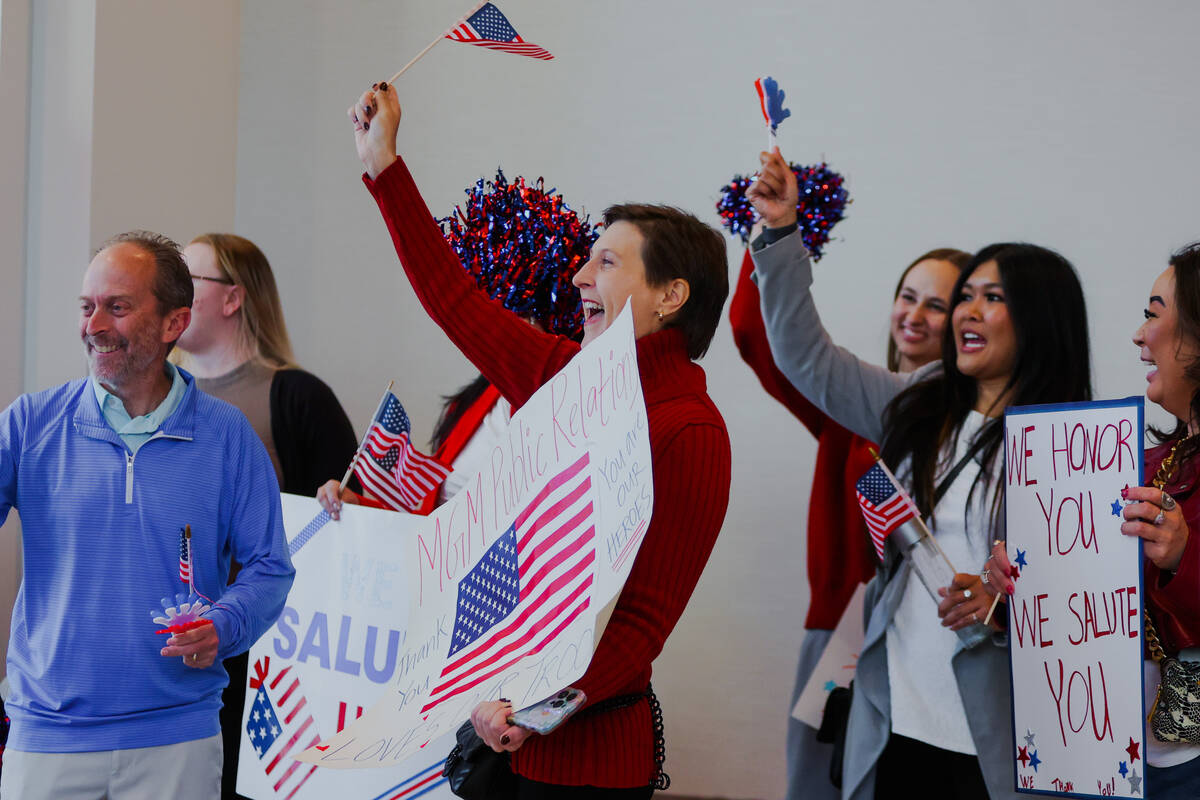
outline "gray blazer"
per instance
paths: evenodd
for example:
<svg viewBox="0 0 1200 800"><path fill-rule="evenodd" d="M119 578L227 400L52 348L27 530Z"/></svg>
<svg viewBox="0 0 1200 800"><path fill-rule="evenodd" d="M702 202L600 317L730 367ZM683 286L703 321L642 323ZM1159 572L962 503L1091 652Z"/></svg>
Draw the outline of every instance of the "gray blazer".
<svg viewBox="0 0 1200 800"><path fill-rule="evenodd" d="M794 233L768 245L760 236L752 251L764 322L775 363L796 388L839 424L868 439L879 441L883 436L882 415L889 402L908 385L939 373L942 367L938 361L907 375L893 373L881 366L867 364L833 342L822 324L811 295L812 266L799 234ZM886 549L884 563L868 587L864 613L865 639L857 667L843 766L843 796L844 800L873 800L876 765L890 736L891 728L886 633L909 578L910 566L893 547ZM960 648L953 657L954 670L990 797L1016 800L1010 688L1011 682L1006 636L997 636L970 649Z"/></svg>

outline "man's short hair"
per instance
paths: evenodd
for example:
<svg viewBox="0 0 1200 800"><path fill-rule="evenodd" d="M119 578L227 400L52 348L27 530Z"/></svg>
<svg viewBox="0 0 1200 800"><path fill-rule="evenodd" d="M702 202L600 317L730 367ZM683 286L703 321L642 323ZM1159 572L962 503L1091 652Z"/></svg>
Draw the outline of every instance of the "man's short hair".
<svg viewBox="0 0 1200 800"><path fill-rule="evenodd" d="M194 284L178 243L163 235L143 230L134 230L115 235L107 240L97 249L96 253L121 243L134 244L152 256L156 265L156 274L152 289L159 306L160 315L164 315L176 309L193 306Z"/></svg>
<svg viewBox="0 0 1200 800"><path fill-rule="evenodd" d="M706 352L715 332L729 290L726 248L721 235L691 214L671 206L640 204L613 205L604 211L603 221L606 226L619 221L626 221L637 227L644 239L642 251L646 283L652 287L662 286L676 278L682 278L689 283L689 298L681 308L672 324L680 328L685 336L689 359L698 359Z"/></svg>

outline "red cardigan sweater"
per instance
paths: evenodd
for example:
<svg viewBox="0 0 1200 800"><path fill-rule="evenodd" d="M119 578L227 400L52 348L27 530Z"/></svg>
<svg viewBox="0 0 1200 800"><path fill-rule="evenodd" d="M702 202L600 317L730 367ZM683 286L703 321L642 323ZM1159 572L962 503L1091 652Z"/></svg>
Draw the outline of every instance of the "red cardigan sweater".
<svg viewBox="0 0 1200 800"><path fill-rule="evenodd" d="M1200 458L1193 458L1180 465L1164 489L1176 499L1185 516L1190 532L1176 574L1161 570L1148 559L1144 559L1145 596L1151 617L1167 655L1175 655L1183 648L1200 646L1200 564L1200 493L1196 490L1200 475ZM1169 441L1144 451L1144 484L1149 485L1175 442Z"/></svg>
<svg viewBox="0 0 1200 800"><path fill-rule="evenodd" d="M807 567L812 596L804 627L811 629L834 629L859 583L865 583L873 577L877 561L855 496L855 482L875 463L867 450L871 443L837 424L802 395L774 365L761 315L759 291L751 278L753 263L747 250L730 307L730 318L735 342L744 361L752 368L765 390L788 409L819 441L809 507L807 531Z"/></svg>
<svg viewBox="0 0 1200 800"><path fill-rule="evenodd" d="M592 703L609 697L644 692L651 677L651 665L682 613L706 563L726 513L731 473L730 447L724 421L707 394L703 370L687 358L684 336L678 329L671 328L637 339L637 355L647 409L655 498L652 519L624 589L584 676L576 684ZM517 409L580 350L577 342L536 331L480 292L445 242L403 162L399 160L373 180L363 178L380 207L405 270L422 305L453 342ZM630 788L649 785L654 775L653 730L647 701L571 720L547 736L531 736L513 756L513 769L519 775L551 784Z"/></svg>

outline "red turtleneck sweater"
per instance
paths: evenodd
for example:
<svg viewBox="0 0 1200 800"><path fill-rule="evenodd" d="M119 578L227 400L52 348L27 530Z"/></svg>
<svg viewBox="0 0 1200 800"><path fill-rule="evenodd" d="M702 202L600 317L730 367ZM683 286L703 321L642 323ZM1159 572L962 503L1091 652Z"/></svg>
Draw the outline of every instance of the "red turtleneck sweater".
<svg viewBox="0 0 1200 800"><path fill-rule="evenodd" d="M576 683L593 703L613 696L642 693L650 681L651 665L681 615L709 557L727 510L731 468L729 441L723 419L707 394L703 370L687 358L684 336L678 329L670 328L637 339L639 369L646 402L655 494L653 516L633 568L585 675ZM517 409L580 350L576 342L537 331L479 291L443 238L403 162L399 160L373 180L363 177L381 209L403 266L421 303L437 325ZM628 788L648 785L654 776L653 729L647 701L571 720L547 736L531 736L513 757L513 771L533 780L554 784Z"/></svg>

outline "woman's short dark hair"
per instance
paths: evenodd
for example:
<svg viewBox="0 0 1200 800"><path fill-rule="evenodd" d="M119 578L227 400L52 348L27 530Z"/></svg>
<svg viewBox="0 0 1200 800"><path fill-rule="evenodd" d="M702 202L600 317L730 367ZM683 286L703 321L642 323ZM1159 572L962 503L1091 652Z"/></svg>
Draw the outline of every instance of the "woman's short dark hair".
<svg viewBox="0 0 1200 800"><path fill-rule="evenodd" d="M893 297L893 302L898 298L906 277L917 264L927 260L944 261L950 263L961 271L970 262L971 254L965 251L953 248L938 248L929 251L916 258L902 272L897 282ZM890 371L895 372L899 371L900 359L900 354L895 342L889 331L887 350L887 366Z"/></svg>
<svg viewBox="0 0 1200 800"><path fill-rule="evenodd" d="M963 300L963 286L977 268L988 262L996 262L1016 340L1016 355L1012 372L1004 389L1009 405L1022 405L1091 400L1090 349L1085 300L1077 274L1069 261L1057 252L1027 243L998 243L981 249L962 270L951 295L950 316ZM914 499L924 515L932 514L935 477L940 453L950 434L958 429L977 402L977 382L957 369L957 346L952 323L942 335L942 372L907 388L893 399L885 414L885 436L881 453L888 464L898 464L911 457L911 479ZM985 425L976 438L978 459L983 465L972 491L981 486L987 492L995 460L1003 450L1002 417ZM993 526L998 524L1003 488L1002 480L993 499Z"/></svg>
<svg viewBox="0 0 1200 800"><path fill-rule="evenodd" d="M668 324L680 328L685 337L689 359L699 359L706 352L714 334L729 290L727 257L724 240L716 231L691 214L670 206L641 204L613 205L604 211L603 222L607 226L619 221L628 222L636 226L644 239L641 256L645 266L647 284L656 288L678 278L688 281L689 298Z"/></svg>
<svg viewBox="0 0 1200 800"><path fill-rule="evenodd" d="M1189 244L1175 251L1169 259L1169 265L1174 271L1175 287L1174 300L1177 312L1177 329L1180 336L1194 347L1200 347L1200 241ZM1172 432L1150 426L1151 436L1158 442L1181 440L1188 436L1189 420L1180 418ZM1200 386L1200 356L1191 360L1184 366L1184 375L1196 388ZM1200 437L1184 444L1177 455L1178 462L1185 461L1200 452ZM1192 419L1200 419L1200 387L1192 394L1189 410Z"/></svg>

